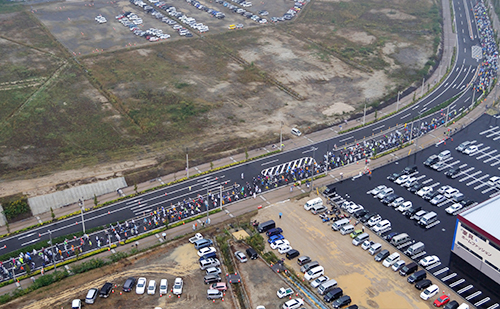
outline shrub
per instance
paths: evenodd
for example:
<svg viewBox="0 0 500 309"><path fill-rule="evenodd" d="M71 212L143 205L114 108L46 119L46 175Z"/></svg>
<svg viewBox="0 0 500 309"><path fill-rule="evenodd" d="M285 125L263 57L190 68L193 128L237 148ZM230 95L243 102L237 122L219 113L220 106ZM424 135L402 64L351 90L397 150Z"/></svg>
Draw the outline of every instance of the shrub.
<svg viewBox="0 0 500 309"><path fill-rule="evenodd" d="M5 215L7 220L10 221L24 214L31 214L31 210L27 202L27 198L24 198L10 202L5 203L3 204L4 212Z"/></svg>

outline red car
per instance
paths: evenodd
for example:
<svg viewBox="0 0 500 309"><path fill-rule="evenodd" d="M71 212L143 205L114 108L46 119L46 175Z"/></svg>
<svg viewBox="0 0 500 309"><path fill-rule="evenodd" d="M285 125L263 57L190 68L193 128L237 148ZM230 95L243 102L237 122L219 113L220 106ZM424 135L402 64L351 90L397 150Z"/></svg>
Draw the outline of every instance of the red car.
<svg viewBox="0 0 500 309"><path fill-rule="evenodd" d="M434 301L433 305L437 307L439 307L443 306L450 301L450 299L447 295L443 295Z"/></svg>

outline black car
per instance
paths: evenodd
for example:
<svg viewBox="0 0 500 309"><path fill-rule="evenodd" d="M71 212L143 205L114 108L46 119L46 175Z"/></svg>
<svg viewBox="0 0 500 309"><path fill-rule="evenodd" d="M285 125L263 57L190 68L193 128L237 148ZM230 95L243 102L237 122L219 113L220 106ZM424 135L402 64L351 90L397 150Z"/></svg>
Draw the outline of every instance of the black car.
<svg viewBox="0 0 500 309"><path fill-rule="evenodd" d="M380 262L389 256L390 254L389 250L385 249L383 250L376 255L374 259L375 259L376 262Z"/></svg>
<svg viewBox="0 0 500 309"><path fill-rule="evenodd" d="M343 296L333 302L332 305L333 308L341 308L341 307L349 305L351 303L351 299L350 296L346 295Z"/></svg>
<svg viewBox="0 0 500 309"><path fill-rule="evenodd" d="M449 302L442 308L445 309L457 309L459 307L459 303L457 301L453 300Z"/></svg>
<svg viewBox="0 0 500 309"><path fill-rule="evenodd" d="M112 290L113 286L113 284L108 282L103 285L104 286L100 289L99 296L99 297L103 297L105 298L109 297L110 294Z"/></svg>
<svg viewBox="0 0 500 309"><path fill-rule="evenodd" d="M423 163L424 165L429 167L435 164L439 161L439 159L437 155L432 155L434 156L431 156Z"/></svg>
<svg viewBox="0 0 500 309"><path fill-rule="evenodd" d="M407 175L410 174L414 173L414 172L418 171L418 167L415 165L411 166L409 166L405 168L402 172L402 173Z"/></svg>
<svg viewBox="0 0 500 309"><path fill-rule="evenodd" d="M324 297L325 302L329 303L337 299L343 295L343 291L341 288L337 287L329 291L328 292Z"/></svg>
<svg viewBox="0 0 500 309"><path fill-rule="evenodd" d="M443 174L449 178L455 178L453 177L460 173L460 167L455 167L450 169Z"/></svg>
<svg viewBox="0 0 500 309"><path fill-rule="evenodd" d="M348 307L344 308L347 309L358 309L359 307L358 306L354 304L355 305L352 305Z"/></svg>
<svg viewBox="0 0 500 309"><path fill-rule="evenodd" d="M423 209L422 208L421 206L413 206L403 214L405 215L405 216L409 218L410 217L412 216L419 211Z"/></svg>
<svg viewBox="0 0 500 309"><path fill-rule="evenodd" d="M417 192L421 189L422 189L424 185L419 183L417 183L415 184L409 188L408 187L408 191L415 194Z"/></svg>
<svg viewBox="0 0 500 309"><path fill-rule="evenodd" d="M377 213L368 213L359 220L364 223L365 223L372 217L378 215Z"/></svg>
<svg viewBox="0 0 500 309"><path fill-rule="evenodd" d="M390 194L384 198L382 199L382 203L387 204L392 203L395 199L399 197L397 194L393 193Z"/></svg>
<svg viewBox="0 0 500 309"><path fill-rule="evenodd" d="M475 203L475 201L471 200L465 200L461 201L461 204L465 207L469 206Z"/></svg>
<svg viewBox="0 0 500 309"><path fill-rule="evenodd" d="M394 237L400 233L397 232L392 232L390 233L384 237L384 239L390 242L392 239Z"/></svg>
<svg viewBox="0 0 500 309"><path fill-rule="evenodd" d="M431 280L427 279L422 279L424 280L421 280L416 283L415 284L415 288L419 290L422 290L427 288L432 285L432 284Z"/></svg>
<svg viewBox="0 0 500 309"><path fill-rule="evenodd" d="M388 176L387 179L391 181L394 181L400 177L403 173L401 172L397 172L395 173L394 173Z"/></svg>
<svg viewBox="0 0 500 309"><path fill-rule="evenodd" d="M325 196L328 196L336 192L336 186L333 184L331 184L326 187L327 188L323 191L323 195Z"/></svg>
<svg viewBox="0 0 500 309"><path fill-rule="evenodd" d="M136 280L135 278L131 277L130 276L125 282L122 289L123 289L124 292L130 292L133 288L135 286Z"/></svg>
<svg viewBox="0 0 500 309"><path fill-rule="evenodd" d="M355 218L360 218L364 216L369 213L369 211L365 209L362 209L357 211L353 214Z"/></svg>

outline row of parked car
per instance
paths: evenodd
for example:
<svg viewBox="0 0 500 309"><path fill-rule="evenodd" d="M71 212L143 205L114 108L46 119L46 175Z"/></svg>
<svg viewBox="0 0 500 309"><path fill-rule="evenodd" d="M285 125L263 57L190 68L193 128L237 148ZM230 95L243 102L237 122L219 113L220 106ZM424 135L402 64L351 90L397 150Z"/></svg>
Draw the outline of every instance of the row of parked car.
<svg viewBox="0 0 500 309"><path fill-rule="evenodd" d="M139 19L136 14L130 12L126 12L126 13L118 15L115 18L123 25L127 27L136 35L144 38L151 42L155 42L157 41L170 38L170 34L165 34L161 29L151 28L145 31L140 29L139 27L142 23L142 19Z"/></svg>
<svg viewBox="0 0 500 309"><path fill-rule="evenodd" d="M261 17L245 9L238 6L238 5L234 5L227 1L221 0L215 0L216 3L228 8L230 10L235 13L239 14L254 21L262 24L267 23L267 19ZM241 0L233 0L234 3L239 4L239 5L244 7L249 7L242 4L248 3L248 2Z"/></svg>
<svg viewBox="0 0 500 309"><path fill-rule="evenodd" d="M302 10L306 3L305 1L296 1L295 3L294 1L294 6L287 11L282 17L271 17L271 21L274 22L278 22L288 20L290 20L296 16L300 10Z"/></svg>

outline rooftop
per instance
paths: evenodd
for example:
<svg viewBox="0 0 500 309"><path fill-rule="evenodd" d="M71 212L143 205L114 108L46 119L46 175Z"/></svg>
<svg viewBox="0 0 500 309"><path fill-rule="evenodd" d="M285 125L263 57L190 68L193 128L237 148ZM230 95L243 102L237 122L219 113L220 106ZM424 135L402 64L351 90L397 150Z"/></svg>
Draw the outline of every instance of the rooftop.
<svg viewBox="0 0 500 309"><path fill-rule="evenodd" d="M498 196L491 198L464 212L459 214L458 216L460 220L481 232L491 240L500 245L500 223L498 219L500 218L500 194Z"/></svg>

